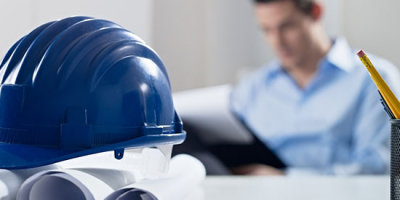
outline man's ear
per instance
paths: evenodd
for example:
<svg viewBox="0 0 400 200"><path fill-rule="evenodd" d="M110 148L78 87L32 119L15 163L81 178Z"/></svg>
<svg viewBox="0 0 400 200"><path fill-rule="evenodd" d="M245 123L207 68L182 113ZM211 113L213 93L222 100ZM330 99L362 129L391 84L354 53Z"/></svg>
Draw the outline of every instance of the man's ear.
<svg viewBox="0 0 400 200"><path fill-rule="evenodd" d="M317 1L315 1L312 6L311 15L312 18L317 21L322 19L323 14L323 7L321 3Z"/></svg>

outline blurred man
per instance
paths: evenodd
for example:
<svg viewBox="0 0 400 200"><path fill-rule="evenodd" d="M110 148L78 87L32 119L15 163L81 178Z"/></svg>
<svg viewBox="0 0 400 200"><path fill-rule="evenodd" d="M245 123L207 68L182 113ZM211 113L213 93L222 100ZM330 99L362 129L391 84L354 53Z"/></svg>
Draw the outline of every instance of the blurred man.
<svg viewBox="0 0 400 200"><path fill-rule="evenodd" d="M265 36L266 40L275 52L278 59L263 67L242 81L234 90L231 97L232 109L267 147L271 148L287 166L286 170L281 170L262 164L253 163L232 169L236 174L259 175L310 174L336 174L340 175L363 174L381 174L389 172L389 162L390 158L389 147L390 124L380 102L380 98L376 87L370 78L366 70L356 56L356 51L350 48L345 38L341 37L331 40L323 28L321 20L323 13L323 8L320 2L312 0L255 0L255 11L257 20ZM396 68L390 62L375 56L369 56L395 94L399 94L400 77Z"/></svg>

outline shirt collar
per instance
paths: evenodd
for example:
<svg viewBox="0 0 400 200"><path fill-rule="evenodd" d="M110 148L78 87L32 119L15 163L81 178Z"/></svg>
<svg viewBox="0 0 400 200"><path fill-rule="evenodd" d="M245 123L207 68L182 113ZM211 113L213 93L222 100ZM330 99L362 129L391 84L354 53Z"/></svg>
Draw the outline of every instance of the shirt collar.
<svg viewBox="0 0 400 200"><path fill-rule="evenodd" d="M354 64L356 55L351 48L348 43L345 37L339 37L334 40L331 48L328 53L322 60L319 67L322 67L323 63L326 62L346 72L350 72L356 65ZM275 60L271 62L271 63L267 68L267 75L268 79L275 77L278 74L284 71L281 66L280 62L277 60Z"/></svg>
<svg viewBox="0 0 400 200"><path fill-rule="evenodd" d="M355 60L356 62L356 55L351 48L348 43L345 37L339 37L335 40L334 40L333 44L330 50L327 55L326 54L325 60L334 66L346 72L349 72L356 67Z"/></svg>
<svg viewBox="0 0 400 200"><path fill-rule="evenodd" d="M268 80L274 77L280 73L280 72L284 72L284 70L283 70L279 61L275 59L276 60L274 60L266 67L266 71L268 79Z"/></svg>

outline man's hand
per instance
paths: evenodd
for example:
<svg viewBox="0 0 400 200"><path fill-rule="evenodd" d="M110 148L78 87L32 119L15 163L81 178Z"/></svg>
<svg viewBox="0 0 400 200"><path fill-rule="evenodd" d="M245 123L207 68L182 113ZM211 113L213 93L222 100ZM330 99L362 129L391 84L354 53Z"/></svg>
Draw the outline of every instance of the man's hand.
<svg viewBox="0 0 400 200"><path fill-rule="evenodd" d="M250 164L252 165L247 165L238 167L231 169L232 172L237 175L241 175L260 176L281 176L285 175L283 171L267 165L259 164Z"/></svg>

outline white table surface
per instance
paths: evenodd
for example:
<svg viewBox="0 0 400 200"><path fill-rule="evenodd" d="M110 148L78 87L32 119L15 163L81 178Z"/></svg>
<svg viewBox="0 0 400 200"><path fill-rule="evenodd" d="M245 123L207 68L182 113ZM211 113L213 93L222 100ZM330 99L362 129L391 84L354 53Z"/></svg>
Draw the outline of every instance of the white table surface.
<svg viewBox="0 0 400 200"><path fill-rule="evenodd" d="M264 177L228 176L212 177L206 178L199 188L191 193L186 199L189 200L267 200L332 200L390 200L390 180L389 176L369 176L347 177Z"/></svg>

